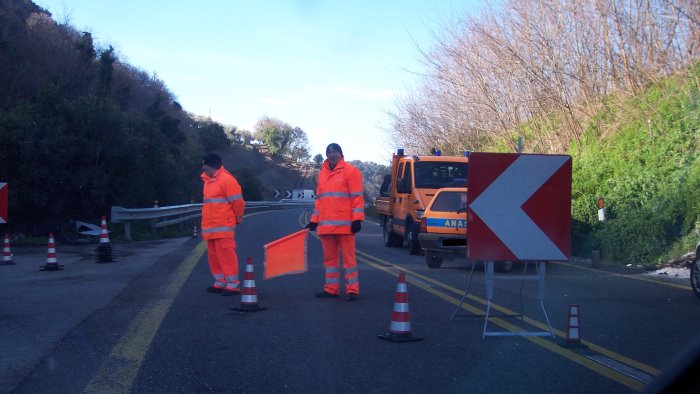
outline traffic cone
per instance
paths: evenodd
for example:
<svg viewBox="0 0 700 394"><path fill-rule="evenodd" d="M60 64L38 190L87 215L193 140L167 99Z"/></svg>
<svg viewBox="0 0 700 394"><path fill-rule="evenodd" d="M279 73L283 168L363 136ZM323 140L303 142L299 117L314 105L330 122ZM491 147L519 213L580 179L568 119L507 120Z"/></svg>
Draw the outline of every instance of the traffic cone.
<svg viewBox="0 0 700 394"><path fill-rule="evenodd" d="M101 219L101 223L100 244L104 244L104 243L108 244L110 243L109 234L106 221L106 217L102 215Z"/></svg>
<svg viewBox="0 0 700 394"><path fill-rule="evenodd" d="M409 308L406 282L404 273L399 273L398 282L396 290L395 301L392 313L392 318L388 333L379 335L378 338L388 340L394 342L409 342L422 340L423 338L412 337L409 312Z"/></svg>
<svg viewBox="0 0 700 394"><path fill-rule="evenodd" d="M253 267L252 258L248 256L246 263L246 268L244 278L243 287L241 291L241 298L240 307L236 308L234 307L230 308L235 311L248 312L255 312L267 309L259 306L257 302L257 297L254 272Z"/></svg>
<svg viewBox="0 0 700 394"><path fill-rule="evenodd" d="M582 346L581 341L580 330L579 305L569 305L569 309L567 325L567 336L565 346L570 347Z"/></svg>
<svg viewBox="0 0 700 394"><path fill-rule="evenodd" d="M101 222L101 230L99 244L97 248L97 263L110 263L115 261L113 256L113 252L109 237L109 234L106 221L106 217L102 215Z"/></svg>
<svg viewBox="0 0 700 394"><path fill-rule="evenodd" d="M197 238L198 234L197 236L197 227L196 224L193 228L193 236L191 237L196 238Z"/></svg>
<svg viewBox="0 0 700 394"><path fill-rule="evenodd" d="M53 233L49 233L48 246L46 266L40 267L42 271L52 271L63 270L63 266L57 263L57 258L55 246Z"/></svg>
<svg viewBox="0 0 700 394"><path fill-rule="evenodd" d="M10 247L9 238L9 234L5 234L3 247L2 252L2 260L0 261L0 265L15 265L15 264L12 259L12 255Z"/></svg>

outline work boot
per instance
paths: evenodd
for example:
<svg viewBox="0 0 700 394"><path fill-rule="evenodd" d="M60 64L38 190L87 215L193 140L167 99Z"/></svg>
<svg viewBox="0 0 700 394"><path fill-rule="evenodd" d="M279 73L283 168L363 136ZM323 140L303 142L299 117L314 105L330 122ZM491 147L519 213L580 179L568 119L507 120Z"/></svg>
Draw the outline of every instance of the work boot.
<svg viewBox="0 0 700 394"><path fill-rule="evenodd" d="M359 295L355 293L348 293L345 298L346 301L354 301L359 300Z"/></svg>
<svg viewBox="0 0 700 394"><path fill-rule="evenodd" d="M325 291L321 291L323 292L315 293L315 297L318 298L337 298L340 296L337 294L332 294Z"/></svg>
<svg viewBox="0 0 700 394"><path fill-rule="evenodd" d="M223 288L219 288L214 286L209 286L206 291L209 293L218 293L222 292Z"/></svg>
<svg viewBox="0 0 700 394"><path fill-rule="evenodd" d="M222 296L227 296L240 295L240 290L223 290L221 293Z"/></svg>

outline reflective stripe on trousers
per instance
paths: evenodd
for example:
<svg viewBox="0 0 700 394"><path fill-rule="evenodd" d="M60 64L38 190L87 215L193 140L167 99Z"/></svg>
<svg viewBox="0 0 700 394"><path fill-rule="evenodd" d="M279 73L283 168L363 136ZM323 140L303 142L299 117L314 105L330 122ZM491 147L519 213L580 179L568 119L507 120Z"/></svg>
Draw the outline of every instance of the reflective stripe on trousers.
<svg viewBox="0 0 700 394"><path fill-rule="evenodd" d="M216 275L211 275L213 276L215 281L213 285L213 287L217 288L218 289L224 289L226 286L226 281L223 274L214 274Z"/></svg>
<svg viewBox="0 0 700 394"><path fill-rule="evenodd" d="M355 234L324 234L319 236L321 240L323 249L325 273L325 282L324 291L331 294L340 294L340 260L342 255L343 265L345 272L345 292L350 293L359 294L359 278L356 261L355 252Z"/></svg>
<svg viewBox="0 0 700 394"><path fill-rule="evenodd" d="M238 267L238 260L235 251L235 241L231 238L219 238L207 240L207 249L210 271L215 281L213 286L220 289L235 290L239 290Z"/></svg>

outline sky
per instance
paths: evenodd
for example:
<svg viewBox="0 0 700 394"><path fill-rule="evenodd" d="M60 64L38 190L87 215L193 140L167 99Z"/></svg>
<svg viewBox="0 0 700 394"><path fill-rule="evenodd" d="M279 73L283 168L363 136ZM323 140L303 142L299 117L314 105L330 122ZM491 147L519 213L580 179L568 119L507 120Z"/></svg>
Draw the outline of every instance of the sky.
<svg viewBox="0 0 700 394"><path fill-rule="evenodd" d="M309 140L310 155L325 154L325 147L333 141L341 146L346 160L358 160L389 164L391 153L401 146L389 137L391 122L387 112L395 110L395 100L420 85L420 73L427 71L420 61L420 50L429 51L435 41L434 35L449 21L479 12L483 2L478 0L201 0L33 0L37 5L49 11L57 22L69 24L79 31L90 31L98 48L114 47L120 60L161 79L187 112L209 117L220 123L252 131L256 122L267 115L305 131Z"/></svg>

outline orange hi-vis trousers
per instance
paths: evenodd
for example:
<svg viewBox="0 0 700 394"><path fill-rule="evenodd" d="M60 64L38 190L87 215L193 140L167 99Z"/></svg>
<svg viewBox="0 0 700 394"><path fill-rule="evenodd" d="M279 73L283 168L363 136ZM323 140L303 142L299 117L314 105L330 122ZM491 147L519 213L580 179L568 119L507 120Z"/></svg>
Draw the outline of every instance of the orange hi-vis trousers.
<svg viewBox="0 0 700 394"><path fill-rule="evenodd" d="M319 236L321 240L323 249L325 272L325 282L324 291L330 294L338 295L340 292L340 258L342 255L343 265L345 272L345 293L359 295L359 279L355 254L355 234L324 234Z"/></svg>
<svg viewBox="0 0 700 394"><path fill-rule="evenodd" d="M235 251L236 245L233 238L218 238L207 240L207 248L210 271L215 281L213 285L215 288L224 289L231 291L235 291L239 290L238 267L238 259Z"/></svg>

